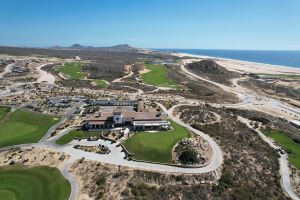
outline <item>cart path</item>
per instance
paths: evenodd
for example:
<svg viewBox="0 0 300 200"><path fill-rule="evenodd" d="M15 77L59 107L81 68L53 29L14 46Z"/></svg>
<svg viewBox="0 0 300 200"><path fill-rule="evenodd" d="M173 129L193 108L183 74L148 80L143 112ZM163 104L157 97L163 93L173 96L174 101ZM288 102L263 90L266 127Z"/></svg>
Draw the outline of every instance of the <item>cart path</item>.
<svg viewBox="0 0 300 200"><path fill-rule="evenodd" d="M280 172L279 170L281 177L281 183L285 192L294 200L300 200L300 199L294 191L291 185L290 176L291 173L289 167L288 157L287 153L283 154L280 154L279 162L280 164ZM266 136L260 131L256 129L253 129L254 128L250 125L250 121L247 119L240 117L238 117L240 121L244 123L250 128L254 130L268 145L274 149L274 150L280 148L280 146L275 145L271 139Z"/></svg>

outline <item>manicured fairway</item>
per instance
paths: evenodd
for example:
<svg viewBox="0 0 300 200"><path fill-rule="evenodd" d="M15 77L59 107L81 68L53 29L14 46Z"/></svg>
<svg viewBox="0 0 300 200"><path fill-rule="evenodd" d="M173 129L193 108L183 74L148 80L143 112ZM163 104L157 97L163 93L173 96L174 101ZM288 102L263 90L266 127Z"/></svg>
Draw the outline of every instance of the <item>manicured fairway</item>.
<svg viewBox="0 0 300 200"><path fill-rule="evenodd" d="M81 64L79 63L67 63L63 64L64 65L58 67L57 70L70 78L70 79L77 80L83 79L85 77L85 73L81 71Z"/></svg>
<svg viewBox="0 0 300 200"><path fill-rule="evenodd" d="M0 107L0 122L6 114L12 109L8 107Z"/></svg>
<svg viewBox="0 0 300 200"><path fill-rule="evenodd" d="M152 85L164 87L167 87L175 89L180 89L183 87L175 83L170 79L169 78L167 74L168 73L168 69L163 65L157 64L143 64L145 65L147 69L152 70L148 72L141 75L145 83Z"/></svg>
<svg viewBox="0 0 300 200"><path fill-rule="evenodd" d="M94 80L94 82L95 82L97 87L104 87L108 84L103 80Z"/></svg>
<svg viewBox="0 0 300 200"><path fill-rule="evenodd" d="M56 143L56 144L63 145L68 143L72 141L75 137L82 138L94 136L98 136L101 134L98 132L91 132L79 130L73 130L71 131L57 140Z"/></svg>
<svg viewBox="0 0 300 200"><path fill-rule="evenodd" d="M131 137L125 141L124 145L127 150L134 155L133 159L142 160L155 162L166 163L172 163L172 149L180 139L189 137L190 135L188 131L183 127L171 121L171 125L175 129L171 131L160 131L155 133L143 132L139 132L135 134Z"/></svg>
<svg viewBox="0 0 300 200"><path fill-rule="evenodd" d="M271 131L269 134L265 133L266 135L270 137L275 141L281 146L288 151L292 151L291 152L289 155L289 162L299 169L300 169L300 145L296 143L287 136L287 135L277 131Z"/></svg>
<svg viewBox="0 0 300 200"><path fill-rule="evenodd" d="M25 111L20 110L16 110L16 111L10 114L0 125L0 147L2 147L20 144L37 142L45 135L49 128L58 122L58 117L56 120L51 116Z"/></svg>
<svg viewBox="0 0 300 200"><path fill-rule="evenodd" d="M70 197L71 188L70 184L62 175L59 170L55 168L45 167L39 167L29 168L22 166L8 166L6 167L0 167L0 199L3 200L66 200Z"/></svg>

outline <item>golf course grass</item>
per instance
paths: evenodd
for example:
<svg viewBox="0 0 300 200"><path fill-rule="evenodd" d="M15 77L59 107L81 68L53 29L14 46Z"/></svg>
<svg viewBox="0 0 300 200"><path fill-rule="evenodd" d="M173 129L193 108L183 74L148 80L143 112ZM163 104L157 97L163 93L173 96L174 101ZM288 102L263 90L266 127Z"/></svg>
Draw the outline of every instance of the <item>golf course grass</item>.
<svg viewBox="0 0 300 200"><path fill-rule="evenodd" d="M0 122L9 111L10 113L11 108L7 107L0 107Z"/></svg>
<svg viewBox="0 0 300 200"><path fill-rule="evenodd" d="M265 132L266 135L271 138L275 141L288 152L289 156L289 162L299 169L300 169L300 145L296 143L285 134L277 131L272 130L269 134Z"/></svg>
<svg viewBox="0 0 300 200"><path fill-rule="evenodd" d="M108 84L103 80L100 80L98 79L93 81L95 82L97 87L104 87Z"/></svg>
<svg viewBox="0 0 300 200"><path fill-rule="evenodd" d="M182 86L175 83L168 77L167 72L168 74L168 68L167 70L166 66L159 64L144 64L148 70L150 70L149 72L142 74L142 77L145 83L156 86L166 87L174 89L181 89L182 87Z"/></svg>
<svg viewBox="0 0 300 200"><path fill-rule="evenodd" d="M8 166L4 167L0 167L0 199L3 200L66 200L70 197L71 188L70 184L62 175L58 169L49 167L38 167L30 168L22 166Z"/></svg>
<svg viewBox="0 0 300 200"><path fill-rule="evenodd" d="M187 129L179 125L172 121L170 121L173 128L173 130L169 131L161 131L153 133L145 132L139 132L135 134L126 140L124 144L125 148L131 153L134 154L134 159L148 161L163 163L167 163L172 164L172 149L177 143L180 139L189 137L190 135Z"/></svg>
<svg viewBox="0 0 300 200"><path fill-rule="evenodd" d="M86 74L85 73L81 71L81 64L79 63L65 63L57 68L57 72L58 71L62 73L68 77L73 80L80 80L84 78Z"/></svg>
<svg viewBox="0 0 300 200"><path fill-rule="evenodd" d="M38 142L46 133L50 127L57 123L59 119L52 116L45 115L26 111L17 110L12 113L7 113L8 116L0 123L0 147L4 147L14 145L21 144Z"/></svg>
<svg viewBox="0 0 300 200"><path fill-rule="evenodd" d="M82 138L97 136L101 135L100 134L99 132L91 132L79 130L71 130L70 132L58 139L55 143L61 145L67 144L72 141L75 137Z"/></svg>

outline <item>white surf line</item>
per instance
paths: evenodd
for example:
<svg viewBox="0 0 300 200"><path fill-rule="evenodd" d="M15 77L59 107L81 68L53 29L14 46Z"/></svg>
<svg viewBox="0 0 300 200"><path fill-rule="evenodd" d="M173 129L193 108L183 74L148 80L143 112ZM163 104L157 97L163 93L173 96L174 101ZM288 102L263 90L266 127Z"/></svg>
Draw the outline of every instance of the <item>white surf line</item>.
<svg viewBox="0 0 300 200"><path fill-rule="evenodd" d="M300 74L300 68L298 67L294 67L281 65L271 64L267 63L250 61L245 60L231 59L233 58L218 57L212 56L200 55L189 53L183 53L177 52L179 53L170 53L181 58L186 57L190 57L194 59L201 59L199 60L208 59L212 59L218 62L218 60L225 62L228 61L232 61L243 65L247 64L253 66L253 65L257 65L257 68L261 68L265 66L274 68L275 70L279 70L281 71L275 71L275 73L290 74L297 73L295 74ZM288 70L288 72L282 71L281 70Z"/></svg>

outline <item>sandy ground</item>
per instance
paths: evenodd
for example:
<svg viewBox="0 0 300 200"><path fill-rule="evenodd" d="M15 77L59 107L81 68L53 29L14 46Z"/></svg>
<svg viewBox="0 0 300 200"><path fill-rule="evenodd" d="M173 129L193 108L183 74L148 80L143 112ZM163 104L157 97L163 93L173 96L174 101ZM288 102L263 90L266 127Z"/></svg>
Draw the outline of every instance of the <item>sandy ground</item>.
<svg viewBox="0 0 300 200"><path fill-rule="evenodd" d="M197 61L210 58L217 62L217 63L231 71L235 71L241 73L256 73L275 74L300 74L300 68L294 68L282 66L273 65L267 64L244 61L229 59L218 58L205 56L200 56L184 53L172 53L172 55L180 57L193 57L196 59L190 59L190 61Z"/></svg>
<svg viewBox="0 0 300 200"><path fill-rule="evenodd" d="M44 148L30 147L26 148L20 149L13 149L5 151L0 152L0 166L4 166L9 165L14 163L17 164L23 164L29 166L44 166L59 167L62 162L66 159L70 157L65 154L65 153L48 149Z"/></svg>
<svg viewBox="0 0 300 200"><path fill-rule="evenodd" d="M144 68L144 69L139 71L140 74L144 74L149 72L152 71L146 68Z"/></svg>
<svg viewBox="0 0 300 200"><path fill-rule="evenodd" d="M40 75L40 76L37 81L39 83L44 82L48 82L46 83L50 84L54 85L55 81L55 76L54 76L51 74L41 69L42 67L46 65L47 64L45 64L38 66L38 68L37 69Z"/></svg>
<svg viewBox="0 0 300 200"><path fill-rule="evenodd" d="M279 80L281 81L277 81L275 84L286 86L291 87L295 89L300 89L300 80L296 81L292 81L288 82L289 81L285 81Z"/></svg>

